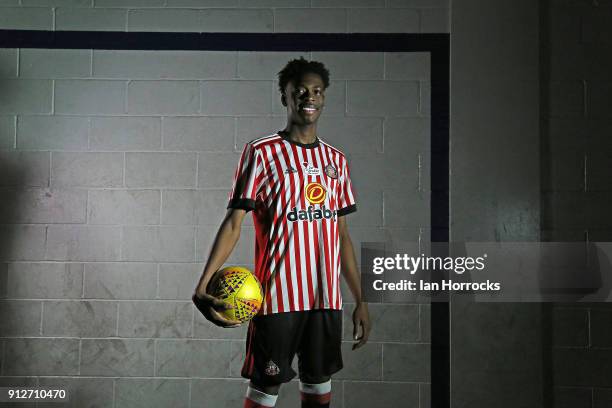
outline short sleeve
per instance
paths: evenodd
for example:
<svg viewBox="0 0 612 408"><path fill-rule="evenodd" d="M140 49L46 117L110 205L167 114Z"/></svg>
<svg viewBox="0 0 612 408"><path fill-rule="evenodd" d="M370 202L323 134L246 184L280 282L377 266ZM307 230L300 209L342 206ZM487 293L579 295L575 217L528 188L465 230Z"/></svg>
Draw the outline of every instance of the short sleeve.
<svg viewBox="0 0 612 408"><path fill-rule="evenodd" d="M343 216L351 213L357 211L357 208L350 176L350 173L346 159L342 159L342 171L340 176L339 191L338 209L337 214L339 216Z"/></svg>
<svg viewBox="0 0 612 408"><path fill-rule="evenodd" d="M251 144L248 142L243 150L237 167L234 176L233 186L229 196L229 202L227 208L243 209L247 211L254 210L256 206L256 201L258 192L262 183L263 175L263 165L261 156Z"/></svg>

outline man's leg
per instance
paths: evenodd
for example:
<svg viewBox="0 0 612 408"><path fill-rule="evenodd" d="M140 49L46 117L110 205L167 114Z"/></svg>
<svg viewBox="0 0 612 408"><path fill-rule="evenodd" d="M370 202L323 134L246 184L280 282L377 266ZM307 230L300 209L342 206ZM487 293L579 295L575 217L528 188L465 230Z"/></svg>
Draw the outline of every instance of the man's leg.
<svg viewBox="0 0 612 408"><path fill-rule="evenodd" d="M302 408L330 408L331 392L331 376L342 368L341 342L342 332L342 310L317 310L309 312L309 318L298 350L300 381L300 391L302 402Z"/></svg>
<svg viewBox="0 0 612 408"><path fill-rule="evenodd" d="M301 408L330 408L331 392L331 377L311 377L301 376L299 385L301 400Z"/></svg>
<svg viewBox="0 0 612 408"><path fill-rule="evenodd" d="M250 323L246 344L246 355L241 373L244 378L250 379L245 401L244 408L274 407L277 397L280 384L290 381L296 374L291 365L299 342L305 319L303 312L293 312L291 313L282 313L263 316L256 316Z"/></svg>
<svg viewBox="0 0 612 408"><path fill-rule="evenodd" d="M280 385L270 386L262 386L255 384L251 381L247 389L246 397L245 399L244 408L271 408L275 406Z"/></svg>

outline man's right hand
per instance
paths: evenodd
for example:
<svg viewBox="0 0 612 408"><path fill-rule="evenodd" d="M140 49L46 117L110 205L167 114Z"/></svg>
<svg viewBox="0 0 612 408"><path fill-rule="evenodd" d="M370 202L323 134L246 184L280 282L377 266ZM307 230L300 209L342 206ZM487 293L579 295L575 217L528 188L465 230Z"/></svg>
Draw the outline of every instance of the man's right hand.
<svg viewBox="0 0 612 408"><path fill-rule="evenodd" d="M224 301L209 294L202 294L194 293L192 300L195 305L205 318L217 326L227 328L232 328L240 326L242 322L225 318L220 312L232 308L232 306Z"/></svg>

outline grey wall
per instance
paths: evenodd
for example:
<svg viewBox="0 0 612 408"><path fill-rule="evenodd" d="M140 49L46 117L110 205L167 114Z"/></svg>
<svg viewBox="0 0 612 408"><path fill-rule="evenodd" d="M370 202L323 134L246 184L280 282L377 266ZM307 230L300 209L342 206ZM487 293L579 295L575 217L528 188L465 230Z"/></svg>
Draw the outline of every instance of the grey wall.
<svg viewBox="0 0 612 408"><path fill-rule="evenodd" d="M542 89L543 102L542 165L542 221L543 239L553 241L612 241L612 224L609 210L612 206L612 187L610 183L610 167L612 122L610 111L611 93L609 73L612 69L612 45L609 25L612 12L609 2L569 1L544 1L542 12L542 59L544 64ZM606 303L577 303L573 304L555 304L552 308L552 371L555 407L598 408L610 406L612 402L612 350L612 308Z"/></svg>
<svg viewBox="0 0 612 408"><path fill-rule="evenodd" d="M539 145L539 16L538 3L528 0L505 2L493 2L481 0L454 1L452 10L451 65L451 240L456 241L535 241L539 240L540 216ZM455 408L498 407L544 407L542 336L543 314L540 305L501 303L482 304L456 298L451 301L451 406Z"/></svg>
<svg viewBox="0 0 612 408"><path fill-rule="evenodd" d="M276 91L275 74L295 53L176 52L0 49L0 242L0 384L71 385L79 392L71 406L127 407L241 406L245 385L239 377L245 330L222 330L212 326L195 311L189 300L224 210L233 171L245 141L281 129L285 121ZM429 54L395 54L301 53L328 64L333 80L319 135L348 153L360 210L348 219L354 242L390 239L412 241L429 237ZM146 2L95 1L25 1L0 3L0 27L23 29L316 32L448 32L448 2L397 1L193 2L186 1ZM357 352L350 352L350 326L346 321L345 367L334 383L334 404L341 407L386 406L400 399L409 407L429 407L429 305L388 303L370 305L375 328L368 346ZM252 265L253 227L248 221L237 249L228 262ZM282 390L280 408L298 405L297 386L294 381ZM350 294L345 289L346 317L352 309Z"/></svg>

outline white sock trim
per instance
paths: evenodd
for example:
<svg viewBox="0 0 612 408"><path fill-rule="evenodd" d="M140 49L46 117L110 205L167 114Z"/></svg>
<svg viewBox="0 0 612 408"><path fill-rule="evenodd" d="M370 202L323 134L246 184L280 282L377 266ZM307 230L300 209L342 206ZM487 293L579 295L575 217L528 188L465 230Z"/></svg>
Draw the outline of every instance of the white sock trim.
<svg viewBox="0 0 612 408"><path fill-rule="evenodd" d="M312 394L321 395L331 392L331 379L323 383L317 384L312 384L304 383L300 381L299 384L299 390L304 393L308 394Z"/></svg>
<svg viewBox="0 0 612 408"><path fill-rule="evenodd" d="M267 394L250 386L248 386L246 394L246 398L258 404L263 405L267 407L274 407L278 396L274 395Z"/></svg>

